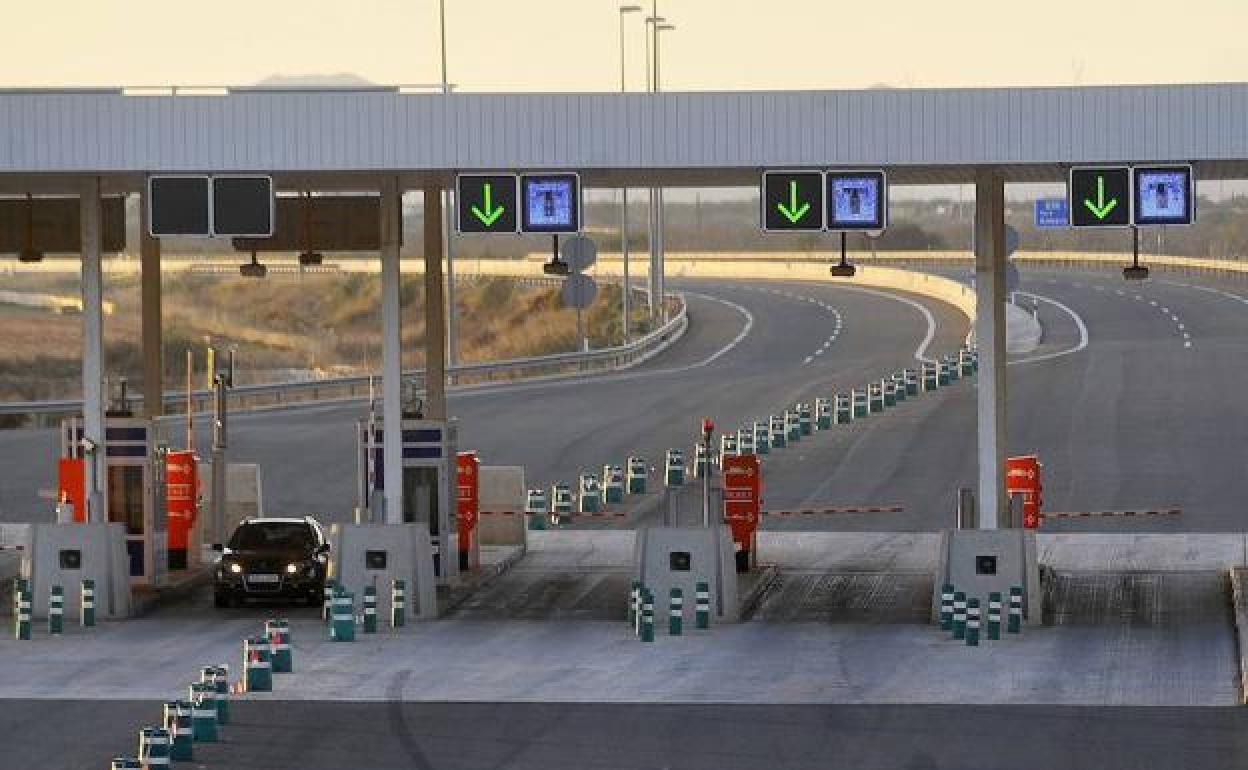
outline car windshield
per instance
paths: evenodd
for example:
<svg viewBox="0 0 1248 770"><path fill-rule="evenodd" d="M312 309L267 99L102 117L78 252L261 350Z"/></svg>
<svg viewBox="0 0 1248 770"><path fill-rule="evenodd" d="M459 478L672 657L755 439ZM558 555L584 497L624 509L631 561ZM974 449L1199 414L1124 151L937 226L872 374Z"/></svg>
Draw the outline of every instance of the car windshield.
<svg viewBox="0 0 1248 770"><path fill-rule="evenodd" d="M243 524L236 530L228 546L233 550L299 550L311 548L313 541L310 525L298 522L263 522Z"/></svg>

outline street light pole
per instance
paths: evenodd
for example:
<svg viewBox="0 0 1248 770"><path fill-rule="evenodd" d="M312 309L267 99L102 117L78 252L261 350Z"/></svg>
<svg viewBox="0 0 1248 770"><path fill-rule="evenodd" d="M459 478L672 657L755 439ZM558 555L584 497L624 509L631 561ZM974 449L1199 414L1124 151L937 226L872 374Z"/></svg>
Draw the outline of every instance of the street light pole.
<svg viewBox="0 0 1248 770"><path fill-rule="evenodd" d="M631 298L631 286L629 265L628 218L628 189L626 185L621 188L621 215L620 232L623 266L622 316L623 336L623 343L627 344L630 338ZM638 12L642 10L640 5L621 5L619 9L620 79L621 94L627 91L626 83L624 25L624 18L626 14Z"/></svg>
<svg viewBox="0 0 1248 770"><path fill-rule="evenodd" d="M452 255L452 247L451 226L452 222L451 193L446 190L440 192L442 207L442 228L443 250L446 261L446 306L447 362L451 366L458 362L457 326L455 319L456 299L454 269ZM448 77L445 8L445 0L439 0L440 66L442 95L447 96L450 92Z"/></svg>
<svg viewBox="0 0 1248 770"><path fill-rule="evenodd" d="M653 323L660 323L664 315L663 286L662 229L661 191L656 185L649 188L648 213L648 244L650 253L648 283L649 314ZM647 87L649 91L656 94L659 90L657 59L658 37L658 27L667 20L657 14L657 0L652 0L652 13L645 20L647 26L646 35L646 46Z"/></svg>

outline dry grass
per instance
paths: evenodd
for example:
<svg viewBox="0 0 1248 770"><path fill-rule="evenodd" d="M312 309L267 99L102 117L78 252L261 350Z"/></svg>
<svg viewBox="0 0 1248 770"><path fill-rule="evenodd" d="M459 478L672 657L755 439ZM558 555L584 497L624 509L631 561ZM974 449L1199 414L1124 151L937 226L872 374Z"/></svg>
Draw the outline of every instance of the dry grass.
<svg viewBox="0 0 1248 770"><path fill-rule="evenodd" d="M164 276L165 388L180 387L185 380L185 350L196 349L197 366L202 367L204 342L236 348L241 382L257 382L286 377L275 371L293 369L336 374L375 371L380 359L380 289L378 276L362 274L322 274L264 280L179 273ZM557 288L524 286L504 277L458 284L456 294L460 360L487 361L575 350L576 311L562 308ZM81 318L0 304L0 328L4 331L0 354L0 401L74 397L80 394ZM106 368L109 378L125 376L138 387L142 383L139 288L135 279L112 277L104 295L116 303L116 312L106 320ZM417 367L423 363L424 324L423 289L419 276L402 282L404 367ZM593 347L620 343L619 287L606 286L584 316ZM77 281L60 276L18 275L5 280L5 289L77 294Z"/></svg>

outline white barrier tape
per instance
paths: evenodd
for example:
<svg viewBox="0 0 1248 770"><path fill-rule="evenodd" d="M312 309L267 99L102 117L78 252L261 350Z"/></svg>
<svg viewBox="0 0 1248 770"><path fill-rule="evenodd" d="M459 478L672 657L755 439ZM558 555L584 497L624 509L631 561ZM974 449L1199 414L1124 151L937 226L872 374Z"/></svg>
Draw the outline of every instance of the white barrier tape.
<svg viewBox="0 0 1248 770"><path fill-rule="evenodd" d="M904 512L904 506L847 506L816 509L760 511L760 515L771 516L818 515L853 513L895 513Z"/></svg>
<svg viewBox="0 0 1248 770"><path fill-rule="evenodd" d="M1158 516L1181 515L1183 510L1176 508L1167 509L1143 510L1103 511L1071 512L1041 512L1038 517L1042 519L1051 518L1073 518L1108 517Z"/></svg>

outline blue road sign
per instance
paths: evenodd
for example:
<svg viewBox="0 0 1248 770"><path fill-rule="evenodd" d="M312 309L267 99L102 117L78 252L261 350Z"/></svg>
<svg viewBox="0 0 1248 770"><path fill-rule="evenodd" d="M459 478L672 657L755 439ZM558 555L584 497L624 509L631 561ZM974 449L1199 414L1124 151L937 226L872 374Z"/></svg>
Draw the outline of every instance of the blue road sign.
<svg viewBox="0 0 1248 770"><path fill-rule="evenodd" d="M1059 199L1039 199L1035 201L1035 227L1040 228L1064 228L1069 226L1068 206L1065 198Z"/></svg>

